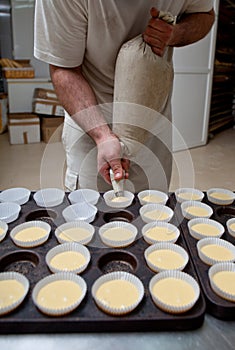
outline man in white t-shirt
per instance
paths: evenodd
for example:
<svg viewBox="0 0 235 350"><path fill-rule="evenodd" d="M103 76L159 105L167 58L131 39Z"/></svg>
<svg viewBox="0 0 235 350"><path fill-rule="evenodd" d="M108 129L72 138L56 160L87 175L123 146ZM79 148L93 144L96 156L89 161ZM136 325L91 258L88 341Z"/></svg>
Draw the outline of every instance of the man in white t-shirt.
<svg viewBox="0 0 235 350"><path fill-rule="evenodd" d="M140 154L141 166L137 162L131 162L121 155L122 151L119 139L111 130L112 116L110 105L113 101L114 77L116 59L122 44L142 33L144 41L151 46L153 52L160 56L166 55L167 59L171 61L173 48L191 44L203 38L210 30L214 21L213 0L200 1L196 0L92 0L36 0L35 9L35 44L34 51L35 57L49 64L51 76L57 95L65 110L65 120L63 134L63 141L66 152L67 167L65 185L70 190L74 190L78 187L91 187L103 191L107 190L107 183L110 183L109 171L112 167L116 181L123 178L124 174L132 183L135 192L148 188L148 180L145 175L147 168L151 169L153 162L144 154ZM157 139L149 147L159 161L159 173L155 174L156 184L151 184L151 188L166 190L170 180L171 170L171 135L168 135L169 145L162 145ZM172 26L157 18L158 10L167 11L178 18L176 26ZM171 120L170 99L170 93L164 116Z"/></svg>

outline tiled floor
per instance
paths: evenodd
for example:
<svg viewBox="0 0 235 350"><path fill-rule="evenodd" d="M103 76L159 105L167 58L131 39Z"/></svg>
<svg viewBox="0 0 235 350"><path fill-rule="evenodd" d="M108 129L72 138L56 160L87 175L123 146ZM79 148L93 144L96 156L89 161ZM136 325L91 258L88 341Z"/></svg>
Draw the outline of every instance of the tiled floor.
<svg viewBox="0 0 235 350"><path fill-rule="evenodd" d="M0 135L0 186L1 190L12 187L26 187L33 191L43 187L56 187L63 188L63 183L65 164L65 156L61 143L49 143L51 144L40 143L25 145L10 145L8 141L8 134L6 133ZM233 190L235 189L235 129L229 129L216 135L207 145L186 151L178 152L174 154L174 164L171 184L169 189L172 191L179 187L194 187L203 190L213 187L221 187Z"/></svg>

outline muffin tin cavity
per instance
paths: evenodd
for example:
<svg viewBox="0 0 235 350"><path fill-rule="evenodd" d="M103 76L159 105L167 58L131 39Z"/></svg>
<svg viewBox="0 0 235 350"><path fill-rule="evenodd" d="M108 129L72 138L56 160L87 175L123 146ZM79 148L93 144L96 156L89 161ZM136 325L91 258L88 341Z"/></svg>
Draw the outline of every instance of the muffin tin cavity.
<svg viewBox="0 0 235 350"><path fill-rule="evenodd" d="M219 206L219 207L215 209L215 216L218 217L219 220L224 219L229 220L227 219L234 218L235 218L235 207L229 206Z"/></svg>
<svg viewBox="0 0 235 350"><path fill-rule="evenodd" d="M103 219L106 223L114 221L121 221L131 223L134 219L135 218L133 213L129 211L121 210L120 211L116 211L108 212L103 214Z"/></svg>
<svg viewBox="0 0 235 350"><path fill-rule="evenodd" d="M98 261L98 266L100 270L104 273L108 273L116 271L123 271L133 273L135 272L138 264L136 257L132 254L128 252L122 251L112 251L103 255L102 255Z"/></svg>
<svg viewBox="0 0 235 350"><path fill-rule="evenodd" d="M28 275L32 273L33 270L38 266L40 259L38 254L32 251L24 250L20 250L7 254L0 258L0 272L9 272L11 271L20 273L24 275Z"/></svg>
<svg viewBox="0 0 235 350"><path fill-rule="evenodd" d="M26 214L25 221L27 221L40 220L50 224L52 224L57 217L58 215L55 211L51 210L47 210L42 209L44 210L37 210L30 212L27 216Z"/></svg>

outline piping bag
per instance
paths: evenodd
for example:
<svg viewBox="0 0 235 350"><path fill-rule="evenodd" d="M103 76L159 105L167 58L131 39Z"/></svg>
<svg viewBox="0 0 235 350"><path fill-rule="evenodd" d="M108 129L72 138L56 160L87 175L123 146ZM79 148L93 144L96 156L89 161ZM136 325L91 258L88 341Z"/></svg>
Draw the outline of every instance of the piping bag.
<svg viewBox="0 0 235 350"><path fill-rule="evenodd" d="M110 167L110 177L111 181L115 196L117 197L121 197L124 196L124 192L123 185L124 180L122 179L118 181L114 179L114 174L112 169Z"/></svg>

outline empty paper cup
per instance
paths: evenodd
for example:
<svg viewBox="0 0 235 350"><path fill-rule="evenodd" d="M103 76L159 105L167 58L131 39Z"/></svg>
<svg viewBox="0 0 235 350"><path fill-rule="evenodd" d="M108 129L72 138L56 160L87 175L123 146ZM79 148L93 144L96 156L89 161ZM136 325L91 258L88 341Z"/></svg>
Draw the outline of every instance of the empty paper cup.
<svg viewBox="0 0 235 350"><path fill-rule="evenodd" d="M65 194L63 190L56 188L45 188L47 189L42 189L36 192L33 197L37 205L41 207L52 207L60 205L63 202Z"/></svg>
<svg viewBox="0 0 235 350"><path fill-rule="evenodd" d="M26 204L24 203L28 202L30 195L30 190L29 190L25 188L12 188L5 190L0 193L0 202L13 202L18 204L21 205Z"/></svg>
<svg viewBox="0 0 235 350"><path fill-rule="evenodd" d="M79 189L72 192L68 195L68 198L71 204L79 203L83 203L85 202L89 203L93 205L96 205L98 201L100 196L99 192L92 189Z"/></svg>
<svg viewBox="0 0 235 350"><path fill-rule="evenodd" d="M21 206L19 204L12 202L2 202L4 203L0 203L0 220L6 222L6 223L10 223L16 220L18 217L21 210Z"/></svg>
<svg viewBox="0 0 235 350"><path fill-rule="evenodd" d="M84 221L88 223L93 222L95 218L97 212L97 208L93 205L89 203L77 203L69 206L62 211L62 215L64 218L66 222L68 222L80 220Z"/></svg>

